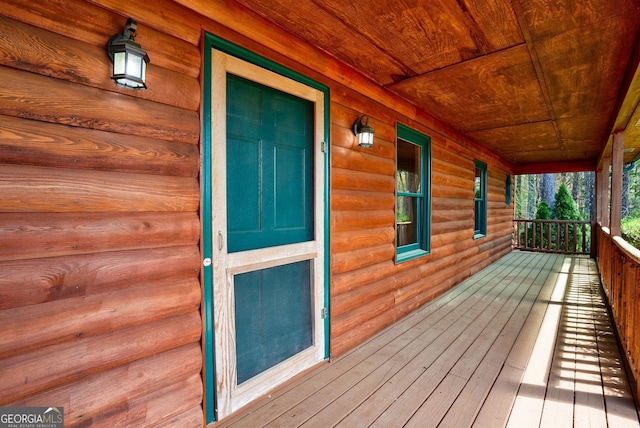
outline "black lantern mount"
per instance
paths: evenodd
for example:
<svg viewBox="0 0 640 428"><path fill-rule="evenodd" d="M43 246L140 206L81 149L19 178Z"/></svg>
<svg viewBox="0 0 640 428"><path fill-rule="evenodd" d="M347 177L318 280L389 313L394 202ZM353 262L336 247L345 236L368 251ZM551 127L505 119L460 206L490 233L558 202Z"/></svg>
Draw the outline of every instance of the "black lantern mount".
<svg viewBox="0 0 640 428"><path fill-rule="evenodd" d="M146 89L146 71L147 65L150 61L148 54L135 40L137 25L136 21L128 18L123 34L119 34L112 37L108 44L108 54L112 61L113 65L111 79L119 86L132 89Z"/></svg>
<svg viewBox="0 0 640 428"><path fill-rule="evenodd" d="M368 125L369 117L365 115L363 115L353 123L353 130L354 134L358 137L358 146L365 148L369 148L373 146L373 141L375 130Z"/></svg>

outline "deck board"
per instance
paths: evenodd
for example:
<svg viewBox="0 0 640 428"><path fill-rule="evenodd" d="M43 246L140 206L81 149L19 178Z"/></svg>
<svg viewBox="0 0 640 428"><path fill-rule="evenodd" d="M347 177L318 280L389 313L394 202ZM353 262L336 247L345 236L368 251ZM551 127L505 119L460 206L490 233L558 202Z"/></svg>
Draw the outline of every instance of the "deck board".
<svg viewBox="0 0 640 428"><path fill-rule="evenodd" d="M477 367L465 387L456 398L442 422L442 426L471 426L484 402L486 397L491 390L517 338L520 333L530 311L541 291L550 286L548 280L550 272L554 269L554 259L546 257L541 261L545 264L535 264L529 274L528 280L534 279L523 299L519 302L515 312L504 321L501 333L484 356L478 363Z"/></svg>
<svg viewBox="0 0 640 428"><path fill-rule="evenodd" d="M527 268L522 270L518 275L513 275L512 282L500 281L506 284L505 293L501 295L502 299L496 299L495 304L487 306L482 315L475 320L472 327L467 330L463 336L467 339L451 350L454 355L460 355L460 359L456 362L453 356L447 358L456 364L447 371L443 370L440 372L446 374L446 378L421 406L419 411L413 415L409 426L428 426L437 425L447 414L453 402L458 398L461 392L473 375L478 366L486 356L494 342L526 293L533 284L527 284L531 277L531 269ZM428 381L432 382L439 378L433 375ZM463 406L464 410L470 409L467 401ZM455 418L461 415L457 412ZM391 423L392 419L385 422Z"/></svg>
<svg viewBox="0 0 640 428"><path fill-rule="evenodd" d="M603 298L594 261L585 258L536 253L513 252L388 328L356 349L299 377L228 419L212 425L216 427L368 427L415 427L586 426L639 427L637 411L633 402Z"/></svg>
<svg viewBox="0 0 640 428"><path fill-rule="evenodd" d="M362 406L347 417L340 425L346 427L358 424L374 423L380 427L390 423L397 424L403 418L409 418L415 409L415 397L420 397L437 387L439 376L444 375L460 354L480 332L483 318L490 319L489 309L507 286L503 281L495 281L496 277L508 276L517 266L506 265L495 271L487 270L487 275L483 277L484 289L477 291L473 298L458 307L439 327L443 333L434 341L429 340L425 349L386 384L374 392L367 392L371 394L367 402L376 406ZM419 389L418 395L414 395L412 389ZM363 412L369 413L368 417L364 417Z"/></svg>
<svg viewBox="0 0 640 428"><path fill-rule="evenodd" d="M546 278L543 286L537 298L530 296L534 300L532 308L526 319L525 323L508 356L498 376L486 398L474 422L473 427L496 427L505 426L509 417L519 388L540 328L560 270L559 266L554 266ZM554 262L559 263L560 258ZM541 271L540 276L545 277Z"/></svg>

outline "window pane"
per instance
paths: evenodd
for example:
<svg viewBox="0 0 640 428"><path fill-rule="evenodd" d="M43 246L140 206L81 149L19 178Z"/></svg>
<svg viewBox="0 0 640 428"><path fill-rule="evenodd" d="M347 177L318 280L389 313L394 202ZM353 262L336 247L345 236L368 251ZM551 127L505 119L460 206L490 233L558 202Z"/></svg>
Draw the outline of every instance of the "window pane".
<svg viewBox="0 0 640 428"><path fill-rule="evenodd" d="M397 247L418 243L418 202L420 198L416 197L399 196L397 199L397 238Z"/></svg>
<svg viewBox="0 0 640 428"><path fill-rule="evenodd" d="M397 146L397 191L403 193L421 193L421 152L422 148L420 146L398 139Z"/></svg>
<svg viewBox="0 0 640 428"><path fill-rule="evenodd" d="M478 199L482 198L482 186L481 182L482 172L479 168L475 168L475 190L474 195L475 193L475 198Z"/></svg>
<svg viewBox="0 0 640 428"><path fill-rule="evenodd" d="M475 234L476 233L482 233L482 208L483 204L481 200L476 200L475 203L474 229Z"/></svg>

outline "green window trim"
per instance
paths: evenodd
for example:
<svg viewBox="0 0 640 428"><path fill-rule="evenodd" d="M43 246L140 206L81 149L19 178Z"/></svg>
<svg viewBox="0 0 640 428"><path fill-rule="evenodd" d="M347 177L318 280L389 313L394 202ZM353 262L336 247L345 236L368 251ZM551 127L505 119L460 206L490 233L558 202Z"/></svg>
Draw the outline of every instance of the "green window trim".
<svg viewBox="0 0 640 428"><path fill-rule="evenodd" d="M396 262L399 263L429 254L430 250L431 204L431 138L404 125L397 123L396 163ZM414 171L409 171L410 165ZM412 184L407 184L410 179Z"/></svg>
<svg viewBox="0 0 640 428"><path fill-rule="evenodd" d="M486 236L487 222L487 164L481 161L476 159L475 162L474 197L474 239L482 238Z"/></svg>
<svg viewBox="0 0 640 428"><path fill-rule="evenodd" d="M512 179L511 174L506 174L505 185L505 202L506 206L510 206L511 205L512 197Z"/></svg>

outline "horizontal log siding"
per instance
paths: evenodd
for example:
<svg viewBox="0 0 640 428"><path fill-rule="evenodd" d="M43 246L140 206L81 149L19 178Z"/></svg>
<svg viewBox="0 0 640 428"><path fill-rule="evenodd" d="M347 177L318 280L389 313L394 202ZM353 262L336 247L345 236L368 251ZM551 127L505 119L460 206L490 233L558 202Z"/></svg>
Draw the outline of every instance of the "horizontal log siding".
<svg viewBox="0 0 640 428"><path fill-rule="evenodd" d="M488 218L487 237L473 240L474 194L474 163L476 152L454 143L433 130L342 88L332 94L331 123L332 154L331 225L331 344L332 354L337 355L349 350L380 330L510 251L513 208L505 205L506 167L491 158L479 158L488 163ZM432 169L431 254L405 263L395 264L395 122L406 124L432 137ZM370 125L376 129L374 148L369 149L358 148L350 127L361 110L370 116Z"/></svg>
<svg viewBox="0 0 640 428"><path fill-rule="evenodd" d="M0 9L0 149L0 379L0 405L65 406L65 426L202 426L202 355L201 344L200 225L199 216L200 54L198 46L141 23L137 40L149 51L148 91L118 89L109 78L111 63L104 49L110 36L122 32L126 19L121 14L82 0L41 2L15 0Z"/></svg>
<svg viewBox="0 0 640 428"><path fill-rule="evenodd" d="M14 0L0 11L0 16L0 61L0 240L0 318L12 330L0 340L0 405L64 405L67 425L150 426L197 426L202 424L201 333L199 266L199 171L201 30L209 31L330 86L331 155L330 234L331 355L339 355L510 251L512 207L504 205L505 165L489 152L470 143L454 130L313 47L301 42L234 2L187 0L128 3L117 0L74 0L38 2ZM395 264L395 138L397 121L432 136L431 255L400 264ZM126 16L138 19L138 40L149 53L148 90L136 92L115 87L108 77L109 61L105 52L106 41L121 30ZM487 237L473 240L473 174L475 156L488 163L489 181ZM358 149L350 127L362 112L369 115L377 136L373 149Z"/></svg>

